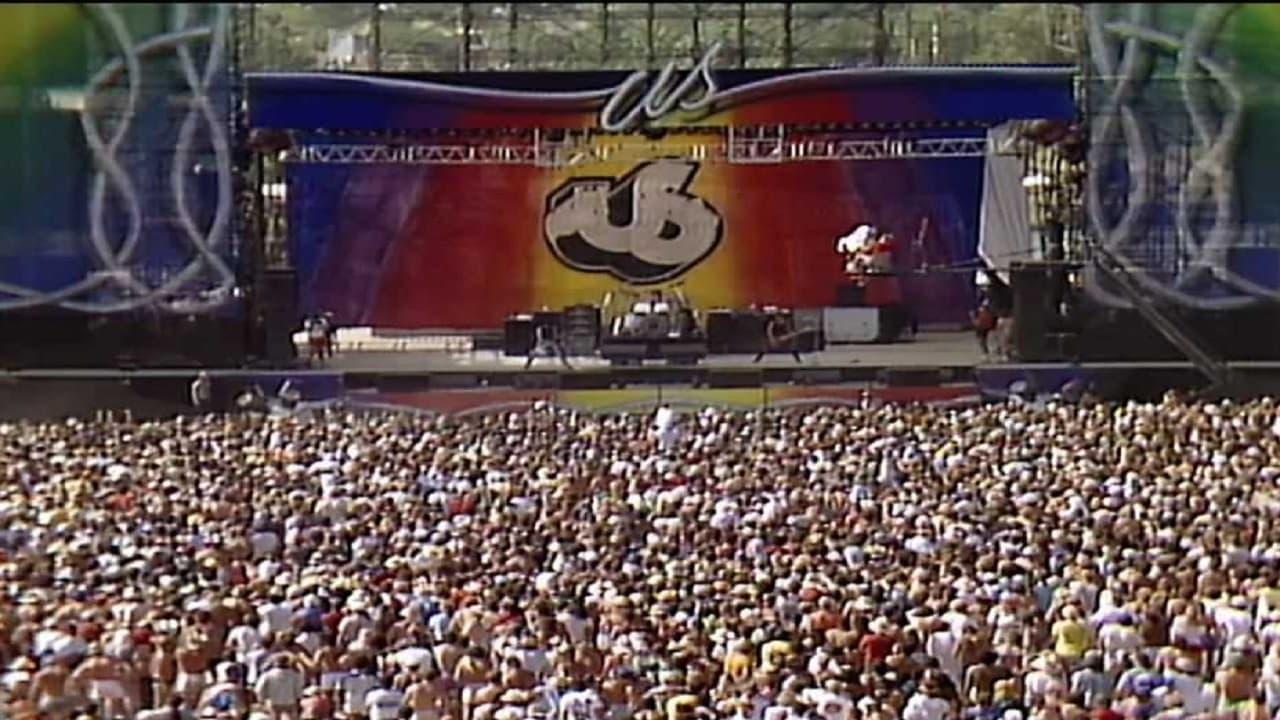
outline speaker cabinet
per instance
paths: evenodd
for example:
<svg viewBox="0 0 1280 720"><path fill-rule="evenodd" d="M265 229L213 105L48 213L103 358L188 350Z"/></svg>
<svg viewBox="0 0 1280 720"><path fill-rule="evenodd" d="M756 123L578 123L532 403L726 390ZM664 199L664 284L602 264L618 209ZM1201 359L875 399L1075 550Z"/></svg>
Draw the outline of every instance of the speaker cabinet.
<svg viewBox="0 0 1280 720"><path fill-rule="evenodd" d="M567 307L563 315L563 334L566 353L571 356L589 356L594 355L599 345L601 318L600 308L590 305L576 305Z"/></svg>
<svg viewBox="0 0 1280 720"><path fill-rule="evenodd" d="M534 321L532 316L520 315L508 318L504 324L503 343L503 354L510 357L527 356L533 346L534 340Z"/></svg>
<svg viewBox="0 0 1280 720"><path fill-rule="evenodd" d="M763 347L767 316L762 313L743 311L718 310L707 313L707 338L708 352L715 354L755 354Z"/></svg>
<svg viewBox="0 0 1280 720"><path fill-rule="evenodd" d="M1019 360L1027 362L1037 362L1049 360L1053 353L1048 340L1051 322L1057 311L1052 304L1053 291L1061 266L1044 263L1013 263L1010 269L1010 286L1013 303L1013 345Z"/></svg>
<svg viewBox="0 0 1280 720"><path fill-rule="evenodd" d="M793 315L795 330L806 332L797 339L797 350L801 352L816 352L822 350L824 346L823 334L824 312L823 308L805 308L794 310Z"/></svg>
<svg viewBox="0 0 1280 720"><path fill-rule="evenodd" d="M707 313L706 318L706 332L709 352L713 354L728 354L735 332L735 326L734 313L729 310L714 310Z"/></svg>
<svg viewBox="0 0 1280 720"><path fill-rule="evenodd" d="M563 313L558 311L538 311L533 314L533 325L554 332L558 338L563 325Z"/></svg>
<svg viewBox="0 0 1280 720"><path fill-rule="evenodd" d="M276 367L292 366L298 355L292 336L301 326L296 272L292 270L269 270L264 273L262 291L259 307L264 344L264 355L269 364Z"/></svg>
<svg viewBox="0 0 1280 720"><path fill-rule="evenodd" d="M836 292L835 307L861 307L865 305L865 289L862 285L851 282L845 282L838 286Z"/></svg>

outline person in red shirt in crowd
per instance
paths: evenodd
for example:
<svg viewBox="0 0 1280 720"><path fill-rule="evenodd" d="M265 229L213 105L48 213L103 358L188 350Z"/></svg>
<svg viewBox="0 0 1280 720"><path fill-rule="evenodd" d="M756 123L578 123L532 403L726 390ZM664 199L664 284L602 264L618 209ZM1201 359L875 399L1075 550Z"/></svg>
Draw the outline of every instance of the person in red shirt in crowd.
<svg viewBox="0 0 1280 720"><path fill-rule="evenodd" d="M888 621L884 618L878 618L870 624L871 633L863 636L859 643L859 651L862 656L864 667L873 666L885 660L889 655L896 641L892 634L892 629Z"/></svg>

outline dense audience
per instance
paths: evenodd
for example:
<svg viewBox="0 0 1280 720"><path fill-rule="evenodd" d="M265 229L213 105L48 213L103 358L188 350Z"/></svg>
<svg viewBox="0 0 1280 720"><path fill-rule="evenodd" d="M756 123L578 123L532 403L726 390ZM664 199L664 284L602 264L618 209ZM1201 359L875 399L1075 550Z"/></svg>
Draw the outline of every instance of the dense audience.
<svg viewBox="0 0 1280 720"><path fill-rule="evenodd" d="M685 720L702 717L766 720L1093 720L1272 717L1280 706L1280 538L1273 526L1279 506L1280 431L1274 402L1201 404L1170 397L1158 404L1008 404L962 409L892 406L736 413L711 409L680 414L595 416L541 407L525 413L452 420L390 414L324 413L305 417L213 416L156 422L0 425L0 661L0 718L192 718L490 720Z"/></svg>

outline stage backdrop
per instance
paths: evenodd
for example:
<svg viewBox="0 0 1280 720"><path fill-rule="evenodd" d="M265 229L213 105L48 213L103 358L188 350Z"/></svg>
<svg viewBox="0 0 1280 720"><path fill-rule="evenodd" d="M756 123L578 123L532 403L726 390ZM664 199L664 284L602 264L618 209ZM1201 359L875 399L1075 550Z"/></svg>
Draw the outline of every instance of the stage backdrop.
<svg viewBox="0 0 1280 720"><path fill-rule="evenodd" d="M786 126L814 139L837 126L866 138L984 137L986 127L1013 118L1072 118L1071 72L1063 68L865 69L825 71L714 71L710 57L697 67L668 75L673 99L641 93L662 83L658 73L491 74L378 77L340 74L265 74L249 76L250 121L255 127L292 130L297 147L340 144L449 142L446 131L494 130L496 143L518 129L537 130L543 141L559 130L609 130L591 137L600 150L591 162L564 167L529 164L490 165L316 162L305 155L289 167L289 224L304 311L331 310L343 324L414 328L497 327L509 313L601 300L605 293L627 287L679 287L698 308L831 305L842 274L834 240L864 222L894 231L901 243L900 267L955 266L975 258L982 175L981 158L733 163L723 157L728 134ZM908 297L923 321L963 321L970 307L971 274L935 273L908 282Z"/></svg>

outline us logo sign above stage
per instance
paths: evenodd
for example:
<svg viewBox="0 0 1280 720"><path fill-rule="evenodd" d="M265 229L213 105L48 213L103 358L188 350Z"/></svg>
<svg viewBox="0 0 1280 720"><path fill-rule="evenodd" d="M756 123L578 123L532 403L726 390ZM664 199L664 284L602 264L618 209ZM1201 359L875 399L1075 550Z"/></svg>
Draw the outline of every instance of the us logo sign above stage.
<svg viewBox="0 0 1280 720"><path fill-rule="evenodd" d="M688 187L698 171L698 163L683 160L661 159L640 164L620 178L574 178L549 194L544 219L545 238L552 253L566 266L583 272L606 273L622 281L639 285L660 283L680 277L706 259L722 241L723 221L718 211L705 200L688 192Z"/></svg>

